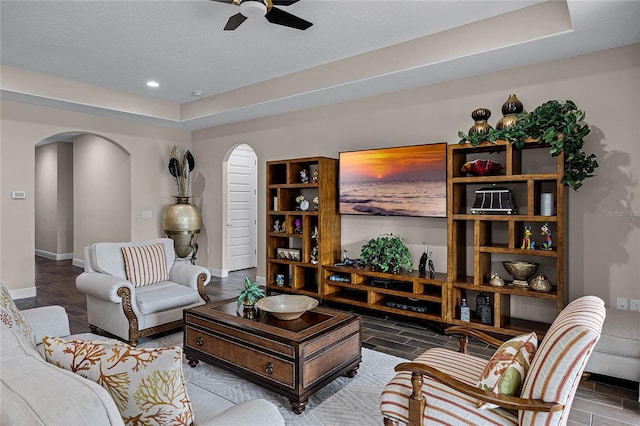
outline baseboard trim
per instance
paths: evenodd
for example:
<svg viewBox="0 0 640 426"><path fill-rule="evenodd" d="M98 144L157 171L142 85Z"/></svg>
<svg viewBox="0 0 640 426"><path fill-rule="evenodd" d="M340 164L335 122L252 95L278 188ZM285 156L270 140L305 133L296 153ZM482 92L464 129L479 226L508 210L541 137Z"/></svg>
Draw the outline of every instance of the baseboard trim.
<svg viewBox="0 0 640 426"><path fill-rule="evenodd" d="M18 300L20 299L36 297L37 295L37 289L34 285L33 287L29 287L20 289L13 290L9 290L10 295L13 300Z"/></svg>
<svg viewBox="0 0 640 426"><path fill-rule="evenodd" d="M83 259L73 258L72 263L72 265L77 267L84 268L84 261Z"/></svg>
<svg viewBox="0 0 640 426"><path fill-rule="evenodd" d="M65 260L69 260L73 259L73 253L54 253L43 250L37 249L35 249L35 255L41 257L52 260L58 261Z"/></svg>
<svg viewBox="0 0 640 426"><path fill-rule="evenodd" d="M209 268L208 268L210 272L211 275L216 277L223 278L228 277L229 271L225 269Z"/></svg>

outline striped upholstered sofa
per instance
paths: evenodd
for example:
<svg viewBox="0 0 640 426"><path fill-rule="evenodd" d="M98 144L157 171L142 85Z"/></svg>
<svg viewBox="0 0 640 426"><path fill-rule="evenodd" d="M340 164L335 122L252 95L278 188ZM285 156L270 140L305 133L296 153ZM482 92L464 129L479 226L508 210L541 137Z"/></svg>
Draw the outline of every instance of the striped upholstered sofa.
<svg viewBox="0 0 640 426"><path fill-rule="evenodd" d="M429 424L482 425L566 425L573 399L588 360L600 336L605 316L605 308L602 300L593 296L584 296L567 305L553 323L535 351L531 351L528 370L524 375L520 394L513 396L500 395L477 387L479 380L485 369L495 358L490 361L464 353L438 348L428 350L411 362L403 363L396 366L397 375L387 384L382 393L381 411L386 425L418 425ZM470 334L494 345L501 345L499 341L476 331L469 330ZM494 408L477 408L484 403L494 404ZM452 327L453 332L463 332L460 327Z"/></svg>

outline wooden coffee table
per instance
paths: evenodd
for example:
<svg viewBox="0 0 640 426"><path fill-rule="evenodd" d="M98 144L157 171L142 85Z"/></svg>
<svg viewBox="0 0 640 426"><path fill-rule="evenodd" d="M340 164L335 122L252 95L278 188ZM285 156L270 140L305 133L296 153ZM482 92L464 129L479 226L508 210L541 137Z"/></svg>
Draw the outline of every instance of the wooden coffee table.
<svg viewBox="0 0 640 426"><path fill-rule="evenodd" d="M304 412L309 396L341 375L354 377L361 361L361 320L359 316L332 309L318 307L303 314L298 320L282 321L265 312L257 312L253 320L236 313L236 300L227 300L203 305L184 311L184 352L191 366L195 367L200 360L225 368L250 381L289 398L293 411L298 414Z"/></svg>

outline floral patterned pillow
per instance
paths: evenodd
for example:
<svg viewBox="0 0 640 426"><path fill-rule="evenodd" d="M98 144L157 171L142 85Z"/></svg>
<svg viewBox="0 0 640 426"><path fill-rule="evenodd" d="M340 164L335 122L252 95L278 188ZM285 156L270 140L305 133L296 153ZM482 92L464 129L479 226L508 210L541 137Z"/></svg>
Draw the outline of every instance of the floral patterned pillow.
<svg viewBox="0 0 640 426"><path fill-rule="evenodd" d="M47 336L43 338L45 357L48 362L97 382L109 392L117 405L125 424L132 425L189 425L193 423L193 414L190 400L186 392L182 367L182 351L181 347L147 348L135 348L124 343L89 340L66 340Z"/></svg>
<svg viewBox="0 0 640 426"><path fill-rule="evenodd" d="M519 396L521 391L522 385L536 350L538 342L536 333L532 332L511 339L500 346L489 361L480 377L477 387L498 394L515 396ZM477 406L482 409L489 408L497 408L496 404L492 404L482 401L478 401Z"/></svg>
<svg viewBox="0 0 640 426"><path fill-rule="evenodd" d="M15 304L10 295L8 290L4 285L0 285L0 322L4 327L11 328L15 328L19 331L30 341L35 345L36 341L34 333L31 327L24 318L22 314Z"/></svg>

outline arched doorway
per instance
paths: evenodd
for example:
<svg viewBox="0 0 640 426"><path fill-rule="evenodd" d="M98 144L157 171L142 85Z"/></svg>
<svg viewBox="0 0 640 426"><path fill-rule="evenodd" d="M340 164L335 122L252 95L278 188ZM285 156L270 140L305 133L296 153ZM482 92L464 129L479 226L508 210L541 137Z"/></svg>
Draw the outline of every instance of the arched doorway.
<svg viewBox="0 0 640 426"><path fill-rule="evenodd" d="M228 271L233 271L257 267L257 157L253 149L248 144L243 144L234 148L226 162L226 193L227 197L226 208L226 263Z"/></svg>
<svg viewBox="0 0 640 426"><path fill-rule="evenodd" d="M35 145L36 162L35 217L35 242L36 254L56 260L72 258L75 265L83 266L84 246L99 241L129 241L131 236L131 183L130 154L116 143L101 136L80 132L68 132L51 136Z"/></svg>

